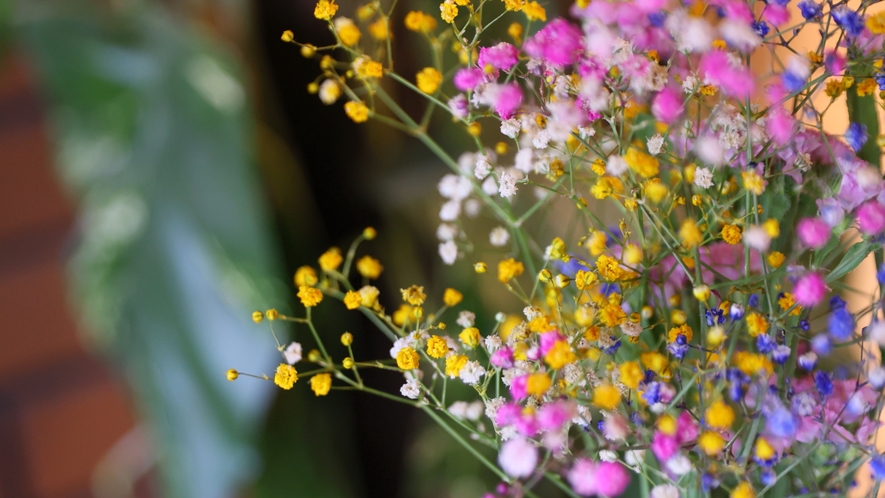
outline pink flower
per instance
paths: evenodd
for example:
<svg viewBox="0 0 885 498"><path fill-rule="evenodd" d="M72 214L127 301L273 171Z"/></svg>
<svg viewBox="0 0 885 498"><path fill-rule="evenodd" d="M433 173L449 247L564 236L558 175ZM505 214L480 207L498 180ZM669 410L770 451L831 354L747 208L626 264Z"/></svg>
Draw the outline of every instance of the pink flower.
<svg viewBox="0 0 885 498"><path fill-rule="evenodd" d="M666 88L655 96L652 105L652 112L656 119L665 123L670 124L680 116L683 110L682 106L683 101L678 91L672 88Z"/></svg>
<svg viewBox="0 0 885 498"><path fill-rule="evenodd" d="M796 301L799 305L808 307L817 305L824 297L827 291L827 287L823 278L819 273L807 273L798 279L795 284L793 291Z"/></svg>
<svg viewBox="0 0 885 498"><path fill-rule="evenodd" d="M770 3L765 8L763 15L763 19L775 26L779 26L790 20L790 12L786 7L774 3Z"/></svg>
<svg viewBox="0 0 885 498"><path fill-rule="evenodd" d="M495 366L501 368L512 368L514 359L512 349L509 347L503 347L494 352L490 359L491 363Z"/></svg>
<svg viewBox="0 0 885 498"><path fill-rule="evenodd" d="M548 331L550 332L545 332L539 335L539 343L541 355L546 355L549 350L559 341L563 341L567 338L561 334L557 331Z"/></svg>
<svg viewBox="0 0 885 498"><path fill-rule="evenodd" d="M523 375L515 378L511 382L510 389L511 397L515 400L519 400L525 398L527 394L526 386L528 378L528 375Z"/></svg>
<svg viewBox="0 0 885 498"><path fill-rule="evenodd" d="M522 103L523 99L522 91L517 83L510 83L499 87L492 106L500 117L505 120L511 118Z"/></svg>
<svg viewBox="0 0 885 498"><path fill-rule="evenodd" d="M858 227L861 232L867 235L874 235L882 232L885 227L885 208L879 202L872 200L861 205L857 212Z"/></svg>
<svg viewBox="0 0 885 498"><path fill-rule="evenodd" d="M800 239L805 246L816 249L823 247L831 235L831 228L826 222L818 218L804 218L797 224L797 233Z"/></svg>
<svg viewBox="0 0 885 498"><path fill-rule="evenodd" d="M463 68L456 73L453 80L455 87L460 91L467 91L472 90L477 86L484 81L485 75L481 69L473 68Z"/></svg>
<svg viewBox="0 0 885 498"><path fill-rule="evenodd" d="M499 465L509 476L517 478L524 478L530 476L534 471L538 461L538 453L536 447L530 442L522 438L517 438L508 441L503 444L499 453L498 458Z"/></svg>
<svg viewBox="0 0 885 498"><path fill-rule="evenodd" d="M828 73L839 75L844 71L846 66L846 59L844 55L834 51L828 51L825 55L825 67Z"/></svg>
<svg viewBox="0 0 885 498"><path fill-rule="evenodd" d="M583 458L579 458L569 471L566 477L572 488L576 493L582 496L591 496L597 493L597 464L589 459Z"/></svg>
<svg viewBox="0 0 885 498"><path fill-rule="evenodd" d="M560 401L546 404L540 408L537 414L537 420L538 426L541 430L550 431L557 431L567 422L573 418L578 413L573 403L566 401Z"/></svg>
<svg viewBox="0 0 885 498"><path fill-rule="evenodd" d="M480 69L484 69L488 65L499 70L509 71L518 61L518 50L512 45L506 42L502 42L492 47L484 47L480 48L477 64Z"/></svg>
<svg viewBox="0 0 885 498"><path fill-rule="evenodd" d="M695 440L698 435L698 428L697 424L688 411L682 411L677 420L677 428L676 439L680 446Z"/></svg>
<svg viewBox="0 0 885 498"><path fill-rule="evenodd" d="M596 472L599 477L596 483L596 488L598 493L609 497L619 496L624 492L629 484L630 478L625 468L620 463L610 462L600 462L597 467Z"/></svg>
<svg viewBox="0 0 885 498"><path fill-rule="evenodd" d="M651 444L652 451L660 462L664 462L667 460L677 452L679 447L676 440L673 436L665 434L659 431L656 431Z"/></svg>
<svg viewBox="0 0 885 498"><path fill-rule="evenodd" d="M796 121L792 116L780 110L770 114L766 120L766 127L769 134L778 146L783 146L790 142L793 137L796 126Z"/></svg>
<svg viewBox="0 0 885 498"><path fill-rule="evenodd" d="M583 49L582 42L582 33L580 29L564 19L558 18L550 22L524 43L524 49L527 54L552 66L563 67L575 63Z"/></svg>
<svg viewBox="0 0 885 498"><path fill-rule="evenodd" d="M733 63L725 51L711 51L703 55L700 64L700 72L708 82L721 88L724 93L730 96L744 98L748 97L754 86L753 76L748 69L739 63Z"/></svg>

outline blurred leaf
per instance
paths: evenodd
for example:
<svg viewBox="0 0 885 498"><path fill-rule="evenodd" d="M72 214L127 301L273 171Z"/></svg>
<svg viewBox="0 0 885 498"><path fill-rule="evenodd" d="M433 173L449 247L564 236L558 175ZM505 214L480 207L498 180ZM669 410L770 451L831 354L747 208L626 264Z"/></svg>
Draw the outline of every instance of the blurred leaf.
<svg viewBox="0 0 885 498"><path fill-rule="evenodd" d="M286 285L267 277L284 274L273 245L271 224L251 161L250 114L237 65L155 8L145 7L104 19L93 12L65 18L29 14L22 30L49 94L61 176L77 197L81 208L80 240L70 266L73 292L95 344L112 356L125 373L152 430L167 495L177 497L218 497L234 495L257 472L260 461L254 447L257 430L273 391L273 384L242 379L229 384L224 371L232 367L255 373L270 373L279 361L267 328L251 323L250 311L286 300ZM309 478L297 487L305 496L318 496Z"/></svg>
<svg viewBox="0 0 885 498"><path fill-rule="evenodd" d="M836 267L826 277L826 282L833 282L855 269L877 246L866 241L862 241L854 244L849 248L845 255Z"/></svg>

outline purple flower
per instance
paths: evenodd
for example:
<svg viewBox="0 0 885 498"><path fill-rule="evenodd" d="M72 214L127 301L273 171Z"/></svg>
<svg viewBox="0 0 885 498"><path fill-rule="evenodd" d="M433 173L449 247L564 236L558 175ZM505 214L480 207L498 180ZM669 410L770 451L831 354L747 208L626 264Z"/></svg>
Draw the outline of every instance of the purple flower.
<svg viewBox="0 0 885 498"><path fill-rule="evenodd" d="M817 371L814 375L814 383L815 387L821 396L825 398L833 394L834 386L831 378L829 374L825 372L821 371Z"/></svg>
<svg viewBox="0 0 885 498"><path fill-rule="evenodd" d="M848 36L853 37L860 35L864 28L864 20L858 13L844 6L833 10L832 16L836 24L844 30Z"/></svg>
<svg viewBox="0 0 885 498"><path fill-rule="evenodd" d="M807 20L818 18L822 15L822 5L810 0L803 0L797 4L803 17Z"/></svg>
<svg viewBox="0 0 885 498"><path fill-rule="evenodd" d="M850 124L848 129L845 134L846 141L852 149L856 152L860 150L866 142L868 138L867 127L860 123L855 123Z"/></svg>
<svg viewBox="0 0 885 498"><path fill-rule="evenodd" d="M777 437L789 438L795 435L799 427L799 422L793 414L786 407L779 406L768 415L766 422L767 431L771 434Z"/></svg>
<svg viewBox="0 0 885 498"><path fill-rule="evenodd" d="M849 340L854 332L856 324L854 317L846 308L843 307L836 310L830 315L828 323L829 331L830 334L834 339L844 341Z"/></svg>
<svg viewBox="0 0 885 498"><path fill-rule="evenodd" d="M492 47L484 47L480 48L477 64L480 69L484 69L488 65L499 70L509 71L512 67L516 65L518 61L518 50L512 45L506 42L502 42Z"/></svg>
<svg viewBox="0 0 885 498"><path fill-rule="evenodd" d="M553 66L562 67L575 63L583 49L582 42L582 32L578 27L563 19L559 18L552 21L525 42L524 47L525 52L532 57Z"/></svg>

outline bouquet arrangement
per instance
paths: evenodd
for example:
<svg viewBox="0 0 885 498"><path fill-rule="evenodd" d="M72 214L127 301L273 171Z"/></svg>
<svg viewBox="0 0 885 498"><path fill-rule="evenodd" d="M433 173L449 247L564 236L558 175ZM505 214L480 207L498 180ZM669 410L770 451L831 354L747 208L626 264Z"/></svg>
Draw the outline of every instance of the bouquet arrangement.
<svg viewBox="0 0 885 498"><path fill-rule="evenodd" d="M320 76L308 89L329 105L344 99L343 111L358 124L372 119L416 137L452 170L437 185L442 198L439 255L447 265L472 264L480 279L498 279L500 292L511 294L523 304L496 314L493 328L479 329L454 288L428 299L421 284L402 288L402 303L382 303L372 282L382 272L382 263L368 255L356 258L359 244L376 236L367 228L344 255L335 247L319 257L319 270L305 265L293 276L306 314L292 318L271 310L254 313L255 322L285 320L307 324L314 338L304 362L301 343L278 344L283 359L272 380L285 390L304 377L317 397L337 388L361 390L413 405L428 414L502 480L487 496L533 496L536 484L546 479L570 496L619 496L633 483L646 497L847 495L862 464L877 484L885 475L885 460L874 447L885 377L877 344L885 344L882 292L851 289L840 280L869 256L882 263L885 201L876 112L882 105L885 13L867 12L871 2L817 1L674 0L577 0L566 18L549 19L545 7L533 0L444 0L436 13L400 12L377 0L361 6L352 18L339 15L335 0L318 0L314 14L334 33L336 44L319 48L286 31L282 37L319 61ZM364 314L393 342L389 359L353 358L351 333L343 333L336 351L317 334L310 311L328 297ZM431 61L414 76L394 71L391 24L404 23L410 40L428 44ZM426 131L433 114L445 113L476 145L468 151L448 152ZM403 373L401 393L382 392L364 384L359 371L372 367ZM399 84L426 98L426 110L419 118L406 113L387 90ZM841 136L824 131L829 115L847 106L851 123ZM455 382L474 387L476 402L447 402L447 386ZM477 234L472 218L492 216L498 227ZM487 263L470 256L481 249L499 257ZM849 304L839 296L850 289L861 297ZM476 449L484 444L496 449L496 460Z"/></svg>

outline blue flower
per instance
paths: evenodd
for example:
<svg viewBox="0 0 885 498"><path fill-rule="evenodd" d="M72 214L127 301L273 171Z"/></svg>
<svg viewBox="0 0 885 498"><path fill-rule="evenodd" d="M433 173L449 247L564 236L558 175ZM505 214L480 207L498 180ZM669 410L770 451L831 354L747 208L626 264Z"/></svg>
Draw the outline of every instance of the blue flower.
<svg viewBox="0 0 885 498"><path fill-rule="evenodd" d="M829 333L834 339L843 341L848 340L852 337L856 326L854 316L845 308L843 307L835 310L830 316L828 321Z"/></svg>
<svg viewBox="0 0 885 498"><path fill-rule="evenodd" d="M819 357L826 356L830 354L832 350L832 342L827 335L823 334L819 334L812 338L811 345L812 351L816 353Z"/></svg>
<svg viewBox="0 0 885 498"><path fill-rule="evenodd" d="M760 474L760 479L761 483L765 486L769 486L773 485L776 480L776 475L771 469L767 469Z"/></svg>
<svg viewBox="0 0 885 498"><path fill-rule="evenodd" d="M652 26L657 27L662 27L666 18L666 12L660 11L648 15L648 19Z"/></svg>
<svg viewBox="0 0 885 498"><path fill-rule="evenodd" d="M829 304L831 312L832 311L846 307L846 302L839 296L835 296L831 298Z"/></svg>
<svg viewBox="0 0 885 498"><path fill-rule="evenodd" d="M867 141L868 137L867 132L867 127L864 125L856 122L850 124L848 129L845 135L845 139L855 152L859 151Z"/></svg>
<svg viewBox="0 0 885 498"><path fill-rule="evenodd" d="M768 432L777 437L784 437L789 438L795 435L799 427L798 419L789 410L781 405L770 413L767 418L766 425Z"/></svg>
<svg viewBox="0 0 885 498"><path fill-rule="evenodd" d="M807 371L811 371L815 368L818 359L816 354L813 352L808 352L798 357L798 363L799 367Z"/></svg>
<svg viewBox="0 0 885 498"><path fill-rule="evenodd" d="M874 479L879 480L885 479L885 455L878 455L870 460L870 467L872 471L872 475Z"/></svg>
<svg viewBox="0 0 885 498"><path fill-rule="evenodd" d="M766 22L762 21L757 21L752 23L752 28L759 36L763 38L769 33L770 29Z"/></svg>
<svg viewBox="0 0 885 498"><path fill-rule="evenodd" d="M825 398L832 395L834 387L831 378L829 374L825 372L818 370L814 375L814 383L817 390L821 396Z"/></svg>
<svg viewBox="0 0 885 498"><path fill-rule="evenodd" d="M883 263L883 264L879 269L877 272L877 279L880 285L885 285L885 263Z"/></svg>
<svg viewBox="0 0 885 498"><path fill-rule="evenodd" d="M815 18L819 18L822 14L822 5L814 2L810 0L803 0L797 4L802 15L806 20L810 20Z"/></svg>
<svg viewBox="0 0 885 498"><path fill-rule="evenodd" d="M620 293L620 288L617 284L611 283L606 283L602 285L600 290L603 295L608 296L613 293Z"/></svg>
<svg viewBox="0 0 885 498"><path fill-rule="evenodd" d="M646 388L643 392L642 397L648 405L653 405L661 401L661 382L651 382Z"/></svg>
<svg viewBox="0 0 885 498"><path fill-rule="evenodd" d="M724 311L720 308L716 307L718 308L708 309L705 312L706 321L708 326L712 326L716 324L721 324L725 322Z"/></svg>
<svg viewBox="0 0 885 498"><path fill-rule="evenodd" d="M708 473L704 473L701 478L701 484L704 491L708 492L713 489L718 488L720 484L719 480L713 475Z"/></svg>
<svg viewBox="0 0 885 498"><path fill-rule="evenodd" d="M844 6L833 11L832 16L836 24L844 30L848 36L853 37L860 35L864 28L864 20L858 13Z"/></svg>
<svg viewBox="0 0 885 498"><path fill-rule="evenodd" d="M768 334L763 333L756 337L756 346L759 352L763 354L767 354L774 350L777 345L776 341Z"/></svg>
<svg viewBox="0 0 885 498"><path fill-rule="evenodd" d="M776 364L782 365L786 363L790 356L791 350L788 346L784 345L778 345L772 353L772 359Z"/></svg>
<svg viewBox="0 0 885 498"><path fill-rule="evenodd" d="M737 303L733 303L730 307L730 316L733 321L740 320L744 315L744 310L743 306Z"/></svg>
<svg viewBox="0 0 885 498"><path fill-rule="evenodd" d="M756 294L751 294L748 301L748 306L751 307L757 307L758 305L759 300L759 296Z"/></svg>
<svg viewBox="0 0 885 498"><path fill-rule="evenodd" d="M667 346L667 350L675 357L680 360L682 360L687 352L689 347L685 342L684 336L680 334L677 338L677 342L671 343ZM683 342L681 345L679 342L679 337L683 337Z"/></svg>
<svg viewBox="0 0 885 498"><path fill-rule="evenodd" d="M881 91L885 91L885 72L878 72L874 77L875 80L880 90Z"/></svg>
<svg viewBox="0 0 885 498"><path fill-rule="evenodd" d="M621 340L617 340L615 343L608 347L603 350L604 353L613 356L621 346L622 345Z"/></svg>
<svg viewBox="0 0 885 498"><path fill-rule="evenodd" d="M785 89L790 93L799 91L805 86L806 78L801 75L791 71L785 71L782 76L782 82Z"/></svg>

